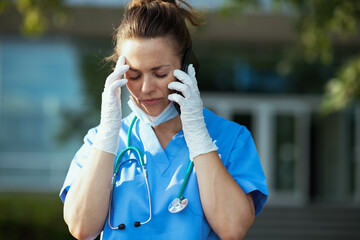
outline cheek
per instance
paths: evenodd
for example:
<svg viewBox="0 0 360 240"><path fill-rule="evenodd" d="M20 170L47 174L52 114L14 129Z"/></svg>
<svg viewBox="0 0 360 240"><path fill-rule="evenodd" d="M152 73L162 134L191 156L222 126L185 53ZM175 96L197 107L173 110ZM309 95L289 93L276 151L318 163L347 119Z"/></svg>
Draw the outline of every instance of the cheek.
<svg viewBox="0 0 360 240"><path fill-rule="evenodd" d="M176 80L177 79L173 76L172 76L168 78L164 81L162 88L163 89L168 93L174 92L172 91L168 88L168 84Z"/></svg>
<svg viewBox="0 0 360 240"><path fill-rule="evenodd" d="M166 86L167 85L172 82L176 80L176 79L173 75L172 73L171 76L167 77L164 82L166 82Z"/></svg>
<svg viewBox="0 0 360 240"><path fill-rule="evenodd" d="M137 95L138 91L137 88L137 84L134 83L136 82L128 81L127 85L126 83L127 88L132 95Z"/></svg>

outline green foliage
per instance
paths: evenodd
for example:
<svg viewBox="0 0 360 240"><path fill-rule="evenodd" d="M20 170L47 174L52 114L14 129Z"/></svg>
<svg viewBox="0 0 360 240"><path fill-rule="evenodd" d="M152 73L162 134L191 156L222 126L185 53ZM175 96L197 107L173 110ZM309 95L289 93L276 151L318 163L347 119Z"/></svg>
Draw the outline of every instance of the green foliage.
<svg viewBox="0 0 360 240"><path fill-rule="evenodd" d="M283 3L289 3L296 13L298 20L298 38L301 46L304 50L304 56L310 61L315 61L318 57L325 65L333 60L333 51L334 39L338 39L341 41L346 41L351 36L357 33L358 22L360 18L360 1L356 0L348 0L344 1L334 0L316 0L310 1L295 0L291 1L286 1Z"/></svg>
<svg viewBox="0 0 360 240"><path fill-rule="evenodd" d="M259 6L260 2L260 0L242 0L238 1L234 0L226 0L228 1L224 1L224 3L222 7L218 11L221 15L226 16L233 14L241 13L253 10L257 10Z"/></svg>
<svg viewBox="0 0 360 240"><path fill-rule="evenodd" d="M322 109L325 114L335 111L340 110L344 108L360 96L360 54L351 59L346 63L342 65L339 71L334 78L329 81L326 87L326 92L323 98L322 105Z"/></svg>
<svg viewBox="0 0 360 240"><path fill-rule="evenodd" d="M2 0L0 2L0 14L4 13L7 8L10 7L10 1L6 1Z"/></svg>
<svg viewBox="0 0 360 240"><path fill-rule="evenodd" d="M22 193L16 194L8 194L2 193L0 196L0 239L10 239L14 240L21 239L35 240L48 239L58 240L67 239L74 239L70 234L62 216L63 204L57 194L31 194L31 195Z"/></svg>
<svg viewBox="0 0 360 240"><path fill-rule="evenodd" d="M296 47L304 50L304 58L311 62L319 60L324 64L328 64L332 62L334 57L334 45L338 42L346 42L352 36L358 34L360 15L360 1L356 0L348 0L344 1L332 0L317 0L309 1L293 0L291 2L298 15L298 38L300 41ZM354 56L350 56L351 59L339 66L336 76L330 79L326 85L321 107L323 113L328 113L340 110L346 107L350 103L356 100L360 95L359 86L360 82L359 57L359 52L354 52Z"/></svg>
<svg viewBox="0 0 360 240"><path fill-rule="evenodd" d="M67 16L62 6L63 4L63 0L18 0L14 1L6 0L0 0L0 14L3 14L8 9L12 7L16 9L20 14L22 18L22 23L19 30L25 35L30 36L38 36L44 33L48 29L50 24L60 27L65 25L67 21Z"/></svg>
<svg viewBox="0 0 360 240"><path fill-rule="evenodd" d="M282 9L287 9L287 13L293 15L297 22L296 32L297 36L297 40L293 45L294 50L290 52L297 52L298 54L295 58L287 59L285 55L281 63L282 68L292 71L296 70L293 63L300 61L295 59L303 59L308 63L320 63L325 66L333 63L334 59L334 51L336 43L345 43L352 37L359 34L360 8L360 0L313 0L309 1L299 0L273 0L273 10L278 11ZM360 82L359 73L359 52L355 51L348 61L339 65L336 76L331 78L326 85L323 99L322 108L323 112L329 113L343 108L360 97L359 86ZM233 3L243 6L247 6L248 0L232 0ZM260 1L255 1L259 5ZM232 9L228 7L228 12Z"/></svg>

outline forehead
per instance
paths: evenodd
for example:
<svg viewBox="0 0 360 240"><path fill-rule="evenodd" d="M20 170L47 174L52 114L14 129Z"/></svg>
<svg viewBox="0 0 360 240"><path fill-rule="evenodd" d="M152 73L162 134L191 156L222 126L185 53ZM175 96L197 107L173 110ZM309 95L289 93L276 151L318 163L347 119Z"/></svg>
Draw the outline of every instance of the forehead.
<svg viewBox="0 0 360 240"><path fill-rule="evenodd" d="M180 63L180 57L175 54L175 51L171 43L165 38L150 38L148 39L126 39L122 41L119 50L119 54L125 57L126 61L126 64L133 68L152 68L159 65L166 65L168 64L176 66Z"/></svg>

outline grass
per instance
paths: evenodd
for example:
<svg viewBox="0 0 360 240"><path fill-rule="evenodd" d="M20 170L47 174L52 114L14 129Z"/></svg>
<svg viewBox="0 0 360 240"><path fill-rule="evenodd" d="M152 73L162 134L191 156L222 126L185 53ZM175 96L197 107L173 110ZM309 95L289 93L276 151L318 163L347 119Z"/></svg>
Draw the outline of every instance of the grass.
<svg viewBox="0 0 360 240"><path fill-rule="evenodd" d="M31 193L32 194L24 193L0 193L0 239L10 239L14 240L21 239L35 240L47 239L51 239L55 240L59 239L74 239L69 233L62 214L63 204L57 194Z"/></svg>

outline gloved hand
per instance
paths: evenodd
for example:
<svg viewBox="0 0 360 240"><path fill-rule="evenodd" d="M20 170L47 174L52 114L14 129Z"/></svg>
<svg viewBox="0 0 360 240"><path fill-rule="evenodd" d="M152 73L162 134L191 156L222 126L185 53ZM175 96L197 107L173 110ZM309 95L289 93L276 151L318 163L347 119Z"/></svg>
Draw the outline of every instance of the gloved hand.
<svg viewBox="0 0 360 240"><path fill-rule="evenodd" d="M115 67L114 71L107 77L104 90L102 94L101 115L100 126L99 124L98 130L93 146L98 149L109 153L116 154L118 149L119 141L119 133L121 126L121 105L117 98L117 90L121 91L120 87L121 87L127 83L127 79L120 79L128 70L129 66L125 64L125 58L122 56L120 56Z"/></svg>
<svg viewBox="0 0 360 240"><path fill-rule="evenodd" d="M167 88L181 92L183 96L177 93L170 94L167 98L171 101L177 102L180 106L181 112L180 116L182 123L185 140L189 149L190 155L190 159L193 160L196 156L217 150L218 148L212 140L206 127L203 114L203 103L200 97L200 93L197 85L197 81L195 75L195 70L191 63L188 68L188 73L178 70L174 70L174 76L182 82L175 81L170 83Z"/></svg>

